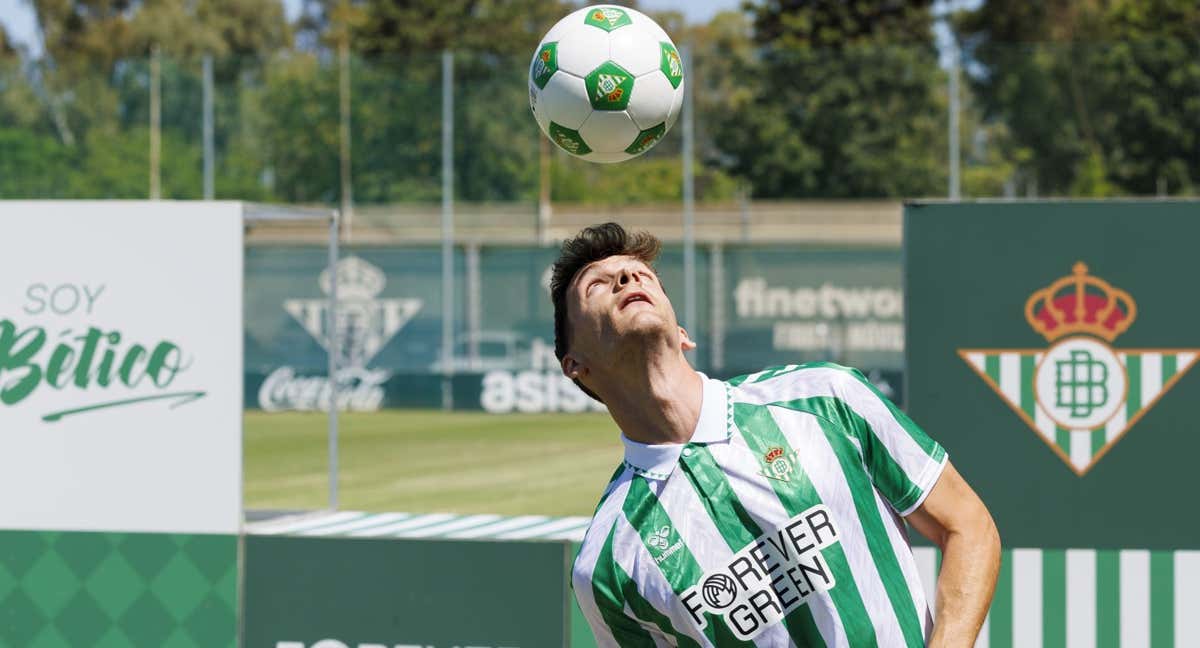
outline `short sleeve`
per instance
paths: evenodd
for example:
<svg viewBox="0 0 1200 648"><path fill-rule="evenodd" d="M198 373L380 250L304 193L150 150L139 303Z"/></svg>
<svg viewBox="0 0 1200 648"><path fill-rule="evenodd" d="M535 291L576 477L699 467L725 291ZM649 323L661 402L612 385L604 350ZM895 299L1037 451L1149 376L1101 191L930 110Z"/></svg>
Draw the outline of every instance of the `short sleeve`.
<svg viewBox="0 0 1200 648"><path fill-rule="evenodd" d="M844 368L831 373L832 389L838 403L835 409L840 422L857 441L862 453L864 463L876 488L900 515L907 516L919 507L938 480L948 458L945 449L930 437L903 412L884 396L857 370Z"/></svg>
<svg viewBox="0 0 1200 648"><path fill-rule="evenodd" d="M612 533L610 532L599 555L592 562L586 555L589 548L586 543L576 560L572 573L572 585L578 605L592 632L599 648L620 647L653 648L658 645L651 630L636 617L625 600L622 583L626 580L612 561L611 553Z"/></svg>

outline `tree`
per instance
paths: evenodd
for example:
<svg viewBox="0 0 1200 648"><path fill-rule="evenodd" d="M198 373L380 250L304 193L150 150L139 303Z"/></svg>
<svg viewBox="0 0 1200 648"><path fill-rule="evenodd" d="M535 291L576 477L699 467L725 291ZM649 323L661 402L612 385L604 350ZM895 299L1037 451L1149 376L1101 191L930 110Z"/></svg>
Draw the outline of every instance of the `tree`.
<svg viewBox="0 0 1200 648"><path fill-rule="evenodd" d="M830 0L780 0L747 7L753 19L753 35L759 51L735 69L741 88L718 127L717 141L732 172L750 182L757 197L851 197L939 195L945 186L945 116L944 79L932 39L929 0L878 2Z"/></svg>
<svg viewBox="0 0 1200 648"><path fill-rule="evenodd" d="M361 58L354 67L353 96L354 193L356 201L431 200L440 196L441 78L441 51L454 50L455 152L455 194L465 200L533 200L537 195L537 128L528 110L526 83L529 59L541 35L571 8L559 0L512 0L505 2L478 0L367 0L348 10L341 0L324 0L323 16L349 22L351 49ZM332 23L325 33L336 33L338 26Z"/></svg>
<svg viewBox="0 0 1200 648"><path fill-rule="evenodd" d="M367 18L354 31L354 49L365 55L423 54L449 49L501 55L513 55L527 59L531 56L537 40L550 26L573 8L561 0L509 0L502 2L490 0L366 0L362 6Z"/></svg>
<svg viewBox="0 0 1200 648"><path fill-rule="evenodd" d="M1193 99L1200 94L1200 8L1193 0L1113 0L1109 2L1060 0L1032 3L1009 0L991 0L956 19L956 28L972 66L971 85L988 118L1005 123L1026 160L1021 171L1035 181L1041 193L1098 196L1121 193L1191 192L1200 178L1200 108Z"/></svg>
<svg viewBox="0 0 1200 648"><path fill-rule="evenodd" d="M266 57L289 45L291 37L280 0L46 0L32 3L46 50L27 76L38 106L48 117L39 121L37 132L54 135L66 152L54 158L67 160L70 178L59 182L59 197L144 196L147 176L146 156L133 154L132 142L146 142L145 129L149 119L147 56L153 48L162 53L163 145L163 197L199 197L200 93L199 56L207 54L217 57L216 78L218 85L253 81ZM218 158L234 155L258 157L255 161L218 159L218 169L269 168L260 148L230 145L237 137L229 127L247 121L237 93L216 93ZM243 182L237 182L240 196L257 199L266 197ZM218 189L230 185L218 174ZM5 90L0 105L13 94ZM24 186L37 186L31 178Z"/></svg>
<svg viewBox="0 0 1200 648"><path fill-rule="evenodd" d="M15 57L16 52L15 48L10 42L7 32L4 27L0 24L0 61L5 61L10 60Z"/></svg>

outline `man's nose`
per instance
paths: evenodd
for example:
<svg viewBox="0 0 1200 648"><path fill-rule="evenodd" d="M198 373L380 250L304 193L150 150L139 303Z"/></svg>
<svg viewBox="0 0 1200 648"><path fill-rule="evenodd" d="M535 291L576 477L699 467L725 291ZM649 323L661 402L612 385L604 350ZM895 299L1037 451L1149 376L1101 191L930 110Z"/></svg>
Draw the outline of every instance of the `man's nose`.
<svg viewBox="0 0 1200 648"><path fill-rule="evenodd" d="M630 269L626 268L622 268L618 277L618 284L623 286L631 282L637 282L637 274Z"/></svg>

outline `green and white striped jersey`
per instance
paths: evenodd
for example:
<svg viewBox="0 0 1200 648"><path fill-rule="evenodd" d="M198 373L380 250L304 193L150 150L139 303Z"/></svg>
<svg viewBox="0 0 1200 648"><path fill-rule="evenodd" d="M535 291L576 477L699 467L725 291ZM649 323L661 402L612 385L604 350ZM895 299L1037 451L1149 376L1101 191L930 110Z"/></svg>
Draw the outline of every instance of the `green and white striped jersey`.
<svg viewBox="0 0 1200 648"><path fill-rule="evenodd" d="M696 431L688 444L645 445L625 439L625 460L606 489L573 567L573 588L600 646L878 646L883 648L924 646L931 627L930 613L901 517L917 509L940 476L948 455L855 370L821 363L770 369L725 383L704 377L702 409Z"/></svg>

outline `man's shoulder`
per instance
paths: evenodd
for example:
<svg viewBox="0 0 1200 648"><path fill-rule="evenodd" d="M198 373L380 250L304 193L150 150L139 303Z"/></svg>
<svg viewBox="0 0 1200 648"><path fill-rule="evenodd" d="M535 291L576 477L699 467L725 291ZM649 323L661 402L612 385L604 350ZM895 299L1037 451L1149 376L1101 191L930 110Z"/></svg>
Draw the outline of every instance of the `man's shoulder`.
<svg viewBox="0 0 1200 648"><path fill-rule="evenodd" d="M581 578L587 581L592 580L593 565L598 554L602 552L615 527L624 507L625 493L629 492L625 486L635 473L628 463L622 462L612 474L596 508L575 554L575 559L572 563L572 584Z"/></svg>
<svg viewBox="0 0 1200 648"><path fill-rule="evenodd" d="M624 487L632 477L634 471L624 460L615 470L604 489L587 528L574 562L578 565L579 557L586 549L594 547L599 551L599 546L605 543L622 509L625 497L623 493L628 490Z"/></svg>
<svg viewBox="0 0 1200 648"><path fill-rule="evenodd" d="M826 383L834 383L849 379L854 379L861 374L857 369L831 362L820 361L797 364L791 364L771 366L755 372L734 377L724 381L734 387L746 386L767 383L775 383L805 381L812 381Z"/></svg>

